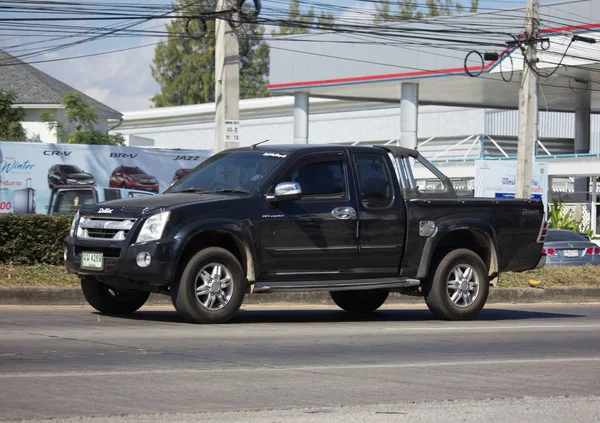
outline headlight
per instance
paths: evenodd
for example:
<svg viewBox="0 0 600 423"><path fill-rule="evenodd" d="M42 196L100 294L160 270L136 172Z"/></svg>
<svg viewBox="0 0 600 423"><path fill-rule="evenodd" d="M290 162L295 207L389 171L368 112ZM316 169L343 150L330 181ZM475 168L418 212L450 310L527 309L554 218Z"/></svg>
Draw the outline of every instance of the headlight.
<svg viewBox="0 0 600 423"><path fill-rule="evenodd" d="M138 236L137 235L136 243L159 240L162 236L165 227L170 215L170 211L166 211L154 215L148 218L145 222Z"/></svg>
<svg viewBox="0 0 600 423"><path fill-rule="evenodd" d="M70 230L70 236L73 237L75 232L75 228L78 222L79 218L79 210L75 215L72 222Z"/></svg>
<svg viewBox="0 0 600 423"><path fill-rule="evenodd" d="M67 183L70 184L77 184L79 181L75 179L67 179Z"/></svg>

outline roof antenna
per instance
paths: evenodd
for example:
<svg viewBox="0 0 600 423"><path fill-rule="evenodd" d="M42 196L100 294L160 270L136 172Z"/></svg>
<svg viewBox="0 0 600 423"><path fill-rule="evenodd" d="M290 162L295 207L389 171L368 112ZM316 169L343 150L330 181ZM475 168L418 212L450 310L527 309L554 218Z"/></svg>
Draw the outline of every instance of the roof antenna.
<svg viewBox="0 0 600 423"><path fill-rule="evenodd" d="M264 140L260 142L254 144L249 148L254 149L255 149L257 145L258 146L259 145L267 142L271 140L267 139L265 140Z"/></svg>

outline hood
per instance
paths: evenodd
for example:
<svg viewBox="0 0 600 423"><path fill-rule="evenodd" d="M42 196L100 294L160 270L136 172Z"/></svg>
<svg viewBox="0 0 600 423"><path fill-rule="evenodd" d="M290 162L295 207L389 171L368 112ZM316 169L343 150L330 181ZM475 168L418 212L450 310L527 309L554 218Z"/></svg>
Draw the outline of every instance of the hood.
<svg viewBox="0 0 600 423"><path fill-rule="evenodd" d="M70 174L65 174L66 177L70 179L82 180L93 179L94 179L92 174L86 173L72 173Z"/></svg>
<svg viewBox="0 0 600 423"><path fill-rule="evenodd" d="M135 174L127 174L125 175L129 177L142 178L154 178L153 176L143 173L139 173Z"/></svg>
<svg viewBox="0 0 600 423"><path fill-rule="evenodd" d="M126 199L113 200L91 205L82 206L80 210L82 214L96 214L100 213L109 216L115 216L124 215L135 216L151 214L159 210L169 210L175 207L187 204L194 204L220 202L224 202L234 199L235 197L226 195L206 193L207 194L187 193L173 194L161 194L144 196Z"/></svg>

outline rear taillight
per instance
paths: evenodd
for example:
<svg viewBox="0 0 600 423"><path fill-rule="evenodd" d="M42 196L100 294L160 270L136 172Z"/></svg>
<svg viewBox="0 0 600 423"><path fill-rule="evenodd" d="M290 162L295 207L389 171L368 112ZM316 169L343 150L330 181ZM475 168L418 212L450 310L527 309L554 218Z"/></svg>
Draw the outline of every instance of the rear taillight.
<svg viewBox="0 0 600 423"><path fill-rule="evenodd" d="M548 231L548 222L544 219L541 226L540 231L538 235L537 242L539 243L543 243L545 242Z"/></svg>
<svg viewBox="0 0 600 423"><path fill-rule="evenodd" d="M542 254L547 255L555 255L557 254L555 249L553 248L542 248Z"/></svg>
<svg viewBox="0 0 600 423"><path fill-rule="evenodd" d="M588 247L585 254L588 255L600 255L600 247Z"/></svg>

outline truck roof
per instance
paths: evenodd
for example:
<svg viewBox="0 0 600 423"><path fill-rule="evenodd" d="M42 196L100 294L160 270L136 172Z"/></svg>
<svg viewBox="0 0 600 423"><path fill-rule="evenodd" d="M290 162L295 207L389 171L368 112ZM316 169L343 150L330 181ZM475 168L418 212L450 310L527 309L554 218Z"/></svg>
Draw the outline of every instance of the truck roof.
<svg viewBox="0 0 600 423"><path fill-rule="evenodd" d="M404 157L410 157L417 158L419 154L417 150L396 146L354 146L330 144L280 144L268 145L268 143L249 147L245 147L237 149L242 151L255 150L267 152L285 153L289 154L295 152L303 150L314 151L323 151L335 149L353 151L368 151L375 148L382 149L391 153L395 156Z"/></svg>

